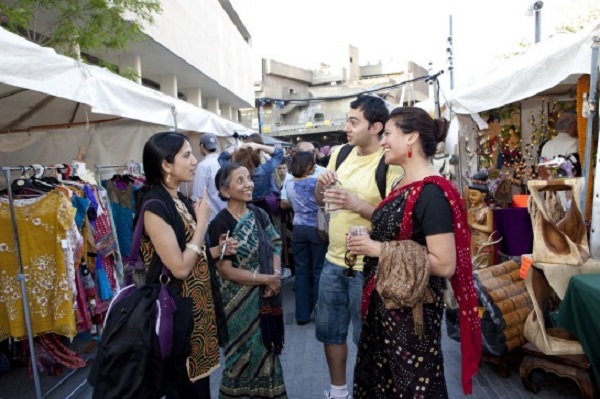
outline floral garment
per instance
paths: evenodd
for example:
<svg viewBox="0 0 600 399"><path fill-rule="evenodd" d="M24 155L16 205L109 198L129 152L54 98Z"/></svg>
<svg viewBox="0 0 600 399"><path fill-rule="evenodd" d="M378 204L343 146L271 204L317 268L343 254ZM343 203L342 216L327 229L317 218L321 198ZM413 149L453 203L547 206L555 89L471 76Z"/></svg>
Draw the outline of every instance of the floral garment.
<svg viewBox="0 0 600 399"><path fill-rule="evenodd" d="M76 211L64 194L58 191L53 191L38 198L14 201L14 209L19 237L21 259L30 309L32 328L34 335L52 332L69 337L76 335L73 294L66 269L67 264L62 246L67 244L67 233L74 221ZM16 277L20 272L17 257L8 202L6 199L0 199L0 341L10 337L21 339L27 337L20 284Z"/></svg>

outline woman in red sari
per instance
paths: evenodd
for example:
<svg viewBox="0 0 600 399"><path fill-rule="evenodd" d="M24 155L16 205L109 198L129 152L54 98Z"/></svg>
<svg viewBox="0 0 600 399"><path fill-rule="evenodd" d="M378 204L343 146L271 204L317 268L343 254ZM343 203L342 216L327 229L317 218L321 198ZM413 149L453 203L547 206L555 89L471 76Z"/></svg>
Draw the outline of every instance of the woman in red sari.
<svg viewBox="0 0 600 399"><path fill-rule="evenodd" d="M445 119L432 119L422 108L400 107L391 112L381 140L386 164L401 165L405 173L394 189L374 212L372 218L373 230L369 236L348 237L348 252L365 256L365 285L363 293L363 326L358 351L354 379L354 398L448 398L441 344L441 328L444 308L441 293L443 278L451 279L460 310L463 391L467 394L472 392L472 379L477 371L481 350L481 333L471 267L470 238L464 204L455 186L440 175L429 159L435 152L437 143L446 138L448 123Z"/></svg>

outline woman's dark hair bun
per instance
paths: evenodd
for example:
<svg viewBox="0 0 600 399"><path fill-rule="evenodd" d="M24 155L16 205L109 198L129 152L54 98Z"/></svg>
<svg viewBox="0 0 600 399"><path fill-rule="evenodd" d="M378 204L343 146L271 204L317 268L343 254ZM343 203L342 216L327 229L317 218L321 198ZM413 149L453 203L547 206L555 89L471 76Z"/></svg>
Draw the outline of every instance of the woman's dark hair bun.
<svg viewBox="0 0 600 399"><path fill-rule="evenodd" d="M443 118L438 118L434 120L436 143L444 142L447 136L449 127L449 123L447 119Z"/></svg>

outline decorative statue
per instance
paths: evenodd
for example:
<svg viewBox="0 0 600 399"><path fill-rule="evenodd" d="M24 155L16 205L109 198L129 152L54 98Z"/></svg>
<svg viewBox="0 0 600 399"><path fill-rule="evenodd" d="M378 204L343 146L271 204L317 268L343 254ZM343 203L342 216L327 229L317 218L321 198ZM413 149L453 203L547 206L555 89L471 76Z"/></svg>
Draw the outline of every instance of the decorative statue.
<svg viewBox="0 0 600 399"><path fill-rule="evenodd" d="M449 180L454 181L456 177L456 166L458 162L458 159L456 155L450 155L445 152L445 142L440 142L437 146L435 155L430 159L432 163L440 173Z"/></svg>
<svg viewBox="0 0 600 399"><path fill-rule="evenodd" d="M480 255L476 261L480 268L486 267L493 264L493 245L487 245L492 241L491 237L493 229L493 218L492 211L486 201L490 194L487 183L488 175L485 171L481 171L473 175L471 184L468 187L468 197L470 205L468 211L468 223L472 233L471 242L471 248L472 256Z"/></svg>

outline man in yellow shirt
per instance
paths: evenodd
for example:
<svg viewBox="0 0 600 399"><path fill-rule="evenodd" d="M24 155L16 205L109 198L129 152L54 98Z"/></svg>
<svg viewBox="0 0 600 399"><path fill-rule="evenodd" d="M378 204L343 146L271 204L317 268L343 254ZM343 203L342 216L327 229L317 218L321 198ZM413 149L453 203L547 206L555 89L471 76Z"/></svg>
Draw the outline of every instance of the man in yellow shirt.
<svg viewBox="0 0 600 399"><path fill-rule="evenodd" d="M324 343L332 387L324 392L325 398L351 398L346 383L346 366L348 350L347 341L348 328L351 321L353 326L353 342L358 345L361 326L361 313L360 309L363 285L362 258L356 260L353 277L349 275L345 259L346 249L346 234L351 226L367 226L370 230L372 213L382 199L375 178L377 168L383 155L383 151L379 144L379 137L389 117L389 112L384 101L377 96L363 95L351 103L345 128L349 145L354 146L345 160L336 168L337 159L340 154L341 147L332 155L326 171L319 175L315 193L318 204L327 203L331 209L338 209L330 213L329 232L329 245L319 285L319 296L315 312L316 338ZM389 192L395 179L400 176L401 168L389 166L386 177L386 192ZM341 183L341 188L325 191L325 187L336 182Z"/></svg>

